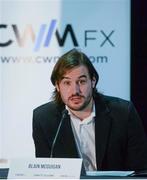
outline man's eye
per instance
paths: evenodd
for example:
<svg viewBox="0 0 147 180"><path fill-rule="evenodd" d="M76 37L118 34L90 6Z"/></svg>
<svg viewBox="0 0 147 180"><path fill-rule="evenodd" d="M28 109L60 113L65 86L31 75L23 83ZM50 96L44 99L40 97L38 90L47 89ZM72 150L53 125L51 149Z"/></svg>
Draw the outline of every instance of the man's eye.
<svg viewBox="0 0 147 180"><path fill-rule="evenodd" d="M86 82L86 80L80 80L79 83L81 84L85 84Z"/></svg>
<svg viewBox="0 0 147 180"><path fill-rule="evenodd" d="M71 84L70 81L64 81L63 84L66 85L70 85Z"/></svg>

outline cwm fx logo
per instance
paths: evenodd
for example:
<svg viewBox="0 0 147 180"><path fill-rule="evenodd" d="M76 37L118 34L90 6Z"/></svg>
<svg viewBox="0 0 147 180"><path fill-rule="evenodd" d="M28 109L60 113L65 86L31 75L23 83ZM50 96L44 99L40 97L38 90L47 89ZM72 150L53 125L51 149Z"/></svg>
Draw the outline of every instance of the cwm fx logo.
<svg viewBox="0 0 147 180"><path fill-rule="evenodd" d="M16 39L14 40L8 37L6 37L6 40L0 40L0 48L9 46L16 40L19 47L24 47L26 42L26 40L29 36L30 37L34 45L33 44L33 49L34 51L38 51L42 45L45 47L45 48L50 46L51 42L52 36L56 36L55 37L59 46L61 47L65 46L65 43L68 36L71 38L71 42L74 44L72 45L76 47L80 46L78 40L77 34L76 34L74 29L72 25L71 24L67 24L62 35L61 34L57 28L56 25L57 25L57 21L56 19L52 19L49 25L47 24L42 24L40 25L38 33L35 34L34 29L33 31L32 25L26 25L25 30L24 28L23 32L20 32L19 27L15 24L9 25L14 33ZM84 30L82 33L84 42L83 43L84 46L87 47L89 42L92 41L96 41L98 40L98 36L97 34L101 35L103 38L104 39L100 41L98 45L102 48L105 44L109 44L111 47L115 47L114 43L111 38L114 33L116 31L112 30L108 33L105 33L104 30L96 31L98 30ZM0 24L0 30L7 30L8 26L7 24Z"/></svg>

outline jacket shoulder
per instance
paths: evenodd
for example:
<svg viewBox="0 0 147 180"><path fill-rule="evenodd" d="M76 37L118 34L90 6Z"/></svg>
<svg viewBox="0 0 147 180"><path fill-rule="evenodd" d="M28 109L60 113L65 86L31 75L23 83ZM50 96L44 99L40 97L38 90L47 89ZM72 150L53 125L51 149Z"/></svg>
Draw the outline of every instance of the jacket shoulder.
<svg viewBox="0 0 147 180"><path fill-rule="evenodd" d="M128 107L131 103L132 104L129 100L127 100L117 97L103 95L101 97L102 99L105 103L106 104L109 106L118 107L122 107L120 106L124 107Z"/></svg>
<svg viewBox="0 0 147 180"><path fill-rule="evenodd" d="M138 119L140 119L138 112L137 112L135 107L131 101L116 97L107 96L103 96L103 101L105 105L110 113L111 117L115 118L113 119L117 119L121 120L122 118L122 122L128 121L129 120L138 121Z"/></svg>
<svg viewBox="0 0 147 180"><path fill-rule="evenodd" d="M57 106L56 105L54 101L50 101L52 102L45 103L37 107L32 111L36 112L40 112L45 111L49 109L50 109L54 108L53 109Z"/></svg>
<svg viewBox="0 0 147 180"><path fill-rule="evenodd" d="M123 114L127 114L134 109L134 106L131 101L126 100L118 97L109 96L100 94L100 95L97 96L96 101L97 107L101 110L99 111L104 111L111 112L111 114L119 114L117 115Z"/></svg>
<svg viewBox="0 0 147 180"><path fill-rule="evenodd" d="M39 106L34 109L33 112L34 116L39 116L37 117L43 116L49 114L50 114L50 115L55 113L56 111L57 113L57 104L53 101L46 103Z"/></svg>

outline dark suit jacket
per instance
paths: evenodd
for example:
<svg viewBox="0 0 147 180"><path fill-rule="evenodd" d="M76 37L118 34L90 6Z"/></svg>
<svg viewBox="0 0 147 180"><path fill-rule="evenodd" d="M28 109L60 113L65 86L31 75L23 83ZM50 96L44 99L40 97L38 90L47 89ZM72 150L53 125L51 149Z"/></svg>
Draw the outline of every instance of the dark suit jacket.
<svg viewBox="0 0 147 180"><path fill-rule="evenodd" d="M118 98L110 97L102 95L97 95L94 100L95 100L96 111L95 128L96 148L96 152L97 168L100 170L140 170L147 169L147 139L144 132L141 121L132 103ZM50 102L35 109L33 113L33 137L35 145L36 157L50 157L51 149L54 138L57 131L58 126L61 119L61 113L64 107L59 106L54 102ZM66 158L79 158L78 154L69 116L67 116L64 120L60 129L55 145L53 153L53 157Z"/></svg>

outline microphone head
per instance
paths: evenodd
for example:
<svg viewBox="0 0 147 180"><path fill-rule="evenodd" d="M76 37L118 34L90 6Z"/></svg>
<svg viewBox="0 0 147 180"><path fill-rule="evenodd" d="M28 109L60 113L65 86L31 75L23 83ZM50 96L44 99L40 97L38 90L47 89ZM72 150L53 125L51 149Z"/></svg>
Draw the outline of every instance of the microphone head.
<svg viewBox="0 0 147 180"><path fill-rule="evenodd" d="M67 114L68 116L68 110L66 109L65 108L62 112L62 118L64 115L64 118Z"/></svg>

